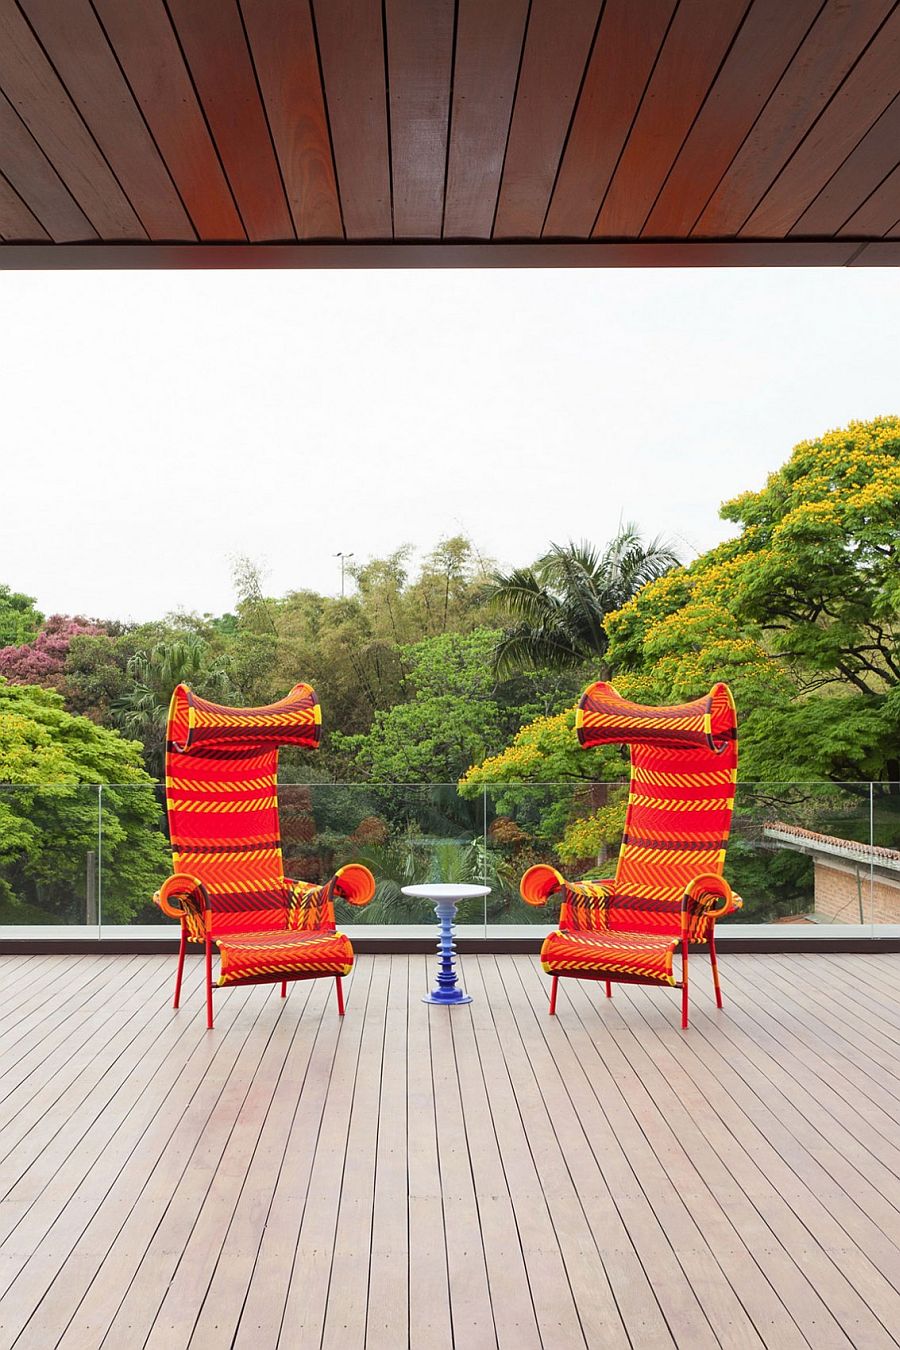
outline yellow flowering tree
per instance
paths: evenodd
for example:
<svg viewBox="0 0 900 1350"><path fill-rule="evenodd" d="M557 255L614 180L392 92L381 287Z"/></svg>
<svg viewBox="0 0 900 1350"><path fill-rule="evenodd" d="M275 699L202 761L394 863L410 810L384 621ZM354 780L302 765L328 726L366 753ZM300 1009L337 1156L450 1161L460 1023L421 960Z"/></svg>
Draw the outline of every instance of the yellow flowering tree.
<svg viewBox="0 0 900 1350"><path fill-rule="evenodd" d="M884 781L883 811L900 778L900 576L897 551L900 540L900 417L882 417L802 442L759 491L745 493L722 506L721 515L740 527L738 535L647 585L604 622L610 640L605 656L619 692L642 703L669 703L695 698L721 678L732 684L740 714L741 778L749 783ZM587 865L621 834L622 805L614 791L599 800L583 782L621 779L625 769L615 750L583 752L576 743L572 710L524 726L505 750L469 770L460 784L463 791L491 784L500 811L527 799L536 822L535 837L550 842L562 863ZM747 889L764 904L774 870L749 855L740 866L760 870ZM580 789L538 800L537 783L562 783L581 780ZM830 800L852 800L832 787ZM733 873L741 840L728 860ZM809 801L824 789L808 789Z"/></svg>
<svg viewBox="0 0 900 1350"><path fill-rule="evenodd" d="M900 417L882 417L802 442L760 491L745 493L722 506L721 515L743 527L739 535L644 589L606 622L610 638L608 657L623 693L652 702L694 697L718 678L733 685L741 714L742 776L749 779L828 778L835 781L900 778L900 574L897 549L900 531Z"/></svg>

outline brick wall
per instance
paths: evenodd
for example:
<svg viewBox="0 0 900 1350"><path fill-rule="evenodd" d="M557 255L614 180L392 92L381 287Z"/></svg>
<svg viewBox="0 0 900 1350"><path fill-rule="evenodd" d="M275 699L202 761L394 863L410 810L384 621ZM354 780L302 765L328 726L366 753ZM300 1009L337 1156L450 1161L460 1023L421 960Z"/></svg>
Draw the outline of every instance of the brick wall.
<svg viewBox="0 0 900 1350"><path fill-rule="evenodd" d="M830 859L827 863L816 858L814 867L815 889L814 907L817 914L832 918L835 922L860 923L859 895L862 896L863 922L900 924L900 873L895 881L876 876L873 881L865 864L860 867L858 881L856 867Z"/></svg>

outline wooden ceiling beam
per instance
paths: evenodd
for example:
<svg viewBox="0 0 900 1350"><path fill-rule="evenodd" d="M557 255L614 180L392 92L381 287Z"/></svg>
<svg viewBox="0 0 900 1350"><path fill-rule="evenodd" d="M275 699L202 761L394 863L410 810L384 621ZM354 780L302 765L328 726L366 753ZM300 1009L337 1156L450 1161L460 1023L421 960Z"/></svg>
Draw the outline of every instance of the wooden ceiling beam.
<svg viewBox="0 0 900 1350"><path fill-rule="evenodd" d="M900 241L839 240L817 241L610 241L440 242L299 243L287 244L73 244L0 244L0 268L48 269L195 268L202 270L241 268L356 268L563 267L689 267L848 266L870 261L870 250L878 250L879 265L900 266Z"/></svg>

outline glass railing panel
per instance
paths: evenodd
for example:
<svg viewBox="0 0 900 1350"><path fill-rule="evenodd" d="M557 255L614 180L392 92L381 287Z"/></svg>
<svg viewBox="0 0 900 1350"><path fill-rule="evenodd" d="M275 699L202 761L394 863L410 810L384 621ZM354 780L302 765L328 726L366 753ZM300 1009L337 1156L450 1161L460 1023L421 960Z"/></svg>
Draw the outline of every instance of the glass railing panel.
<svg viewBox="0 0 900 1350"><path fill-rule="evenodd" d="M724 873L744 906L722 922L737 924L857 924L869 922L870 887L866 868L854 873L853 893L835 892L830 871L822 861L824 848L851 848L855 840L865 844L869 838L868 784L738 784ZM499 886L489 902L489 922L547 923L547 911L526 906L518 899L518 881L523 871L534 862L548 862L571 878L601 878L615 873L627 801L628 785L623 783L575 783L563 785L511 785L486 789L487 853Z"/></svg>
<svg viewBox="0 0 900 1350"><path fill-rule="evenodd" d="M101 836L101 853L100 917L104 928L128 925L168 927L177 936L177 927L152 902L152 896L173 868L165 815L164 788L154 784L104 785L100 794Z"/></svg>
<svg viewBox="0 0 900 1350"><path fill-rule="evenodd" d="M900 783L871 783L872 840L874 847L868 860L869 915L875 934L887 926L900 927Z"/></svg>
<svg viewBox="0 0 900 1350"><path fill-rule="evenodd" d="M337 918L342 925L433 925L431 906L401 895L403 885L435 881L472 882L491 886L491 896L459 906L461 925L548 925L550 912L526 906L519 898L520 875L535 862L548 862L570 877L604 877L616 870L628 785L580 783L498 785L463 794L455 784L401 785L281 783L279 805L286 875L321 883L345 862L357 860L371 867L379 884L374 901L360 909L339 902ZM873 931L900 924L900 788L895 784L742 784L738 785L724 873L745 903L728 924L869 925ZM143 784L124 786L0 786L0 926L92 925L173 927L150 899L171 868L162 786Z"/></svg>
<svg viewBox="0 0 900 1350"><path fill-rule="evenodd" d="M747 924L814 925L861 925L869 922L868 872L848 862L856 850L869 844L869 784L827 784L739 783L736 791L734 816L725 865L726 876L743 900L743 909L724 922Z"/></svg>
<svg viewBox="0 0 900 1350"><path fill-rule="evenodd" d="M485 853L487 882L493 889L487 903L488 924L549 926L556 921L551 907L532 907L520 898L519 885L522 874L535 863L548 863L568 877L603 877L614 871L628 785L579 782L556 784L510 784L485 787ZM604 834L616 843L607 843Z"/></svg>
<svg viewBox="0 0 900 1350"><path fill-rule="evenodd" d="M483 870L483 801L462 799L455 784L401 785L331 784L283 784L279 785L279 809L286 876L323 883L342 865L353 860L369 866L378 884L373 900L362 908L338 901L335 915L340 925L415 925L435 923L429 903L402 895L402 886L432 882L482 883ZM459 923L484 923L484 903L480 899L459 905Z"/></svg>
<svg viewBox="0 0 900 1350"><path fill-rule="evenodd" d="M101 837L98 787L83 785L68 785L32 787L0 785L0 924L6 928L98 925L101 883Z"/></svg>

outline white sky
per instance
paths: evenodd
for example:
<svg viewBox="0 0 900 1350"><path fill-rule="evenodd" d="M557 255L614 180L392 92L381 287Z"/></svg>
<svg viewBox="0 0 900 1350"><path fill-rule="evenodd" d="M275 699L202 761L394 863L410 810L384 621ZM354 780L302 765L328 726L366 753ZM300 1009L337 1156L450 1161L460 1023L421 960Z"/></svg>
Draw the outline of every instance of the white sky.
<svg viewBox="0 0 900 1350"><path fill-rule="evenodd" d="M900 411L900 270L593 271L589 270L0 273L0 580L36 596L43 610L145 620L178 607L219 612L233 605L229 557L244 552L264 566L271 594L306 586L337 593L340 548L363 560L407 542L427 551L441 535L468 532L482 551L506 565L527 563L552 540L609 538L621 516L701 550L731 532L716 516L721 500L761 483L799 441L854 419Z"/></svg>

